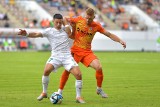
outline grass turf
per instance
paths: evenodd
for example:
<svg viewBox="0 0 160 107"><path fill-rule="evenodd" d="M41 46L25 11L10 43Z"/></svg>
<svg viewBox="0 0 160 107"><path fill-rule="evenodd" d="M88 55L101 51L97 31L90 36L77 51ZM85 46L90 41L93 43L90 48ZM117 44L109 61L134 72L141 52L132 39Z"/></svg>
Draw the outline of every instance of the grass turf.
<svg viewBox="0 0 160 107"><path fill-rule="evenodd" d="M108 99L104 99L99 96L95 93L96 90L95 72L93 69L84 67L82 64L79 64L81 70L83 74L83 87L82 94L87 104L79 104L75 103L75 92L74 77L71 75L65 87L63 95L64 98L62 104L58 105L52 105L48 99L44 99L44 100L40 102L36 100L37 96L42 92L41 79L45 63L50 56L50 52L0 52L0 107L49 107L53 106L70 107L123 107L159 107L160 105L159 98L160 100L160 53L154 53L148 52L144 53L136 52L95 52L102 64L104 73L104 78L103 87L104 91L108 93L109 97ZM57 73L52 73L50 76L50 81L48 89L48 94L51 95L51 93L57 91L58 87L59 81L60 76L64 68L60 68Z"/></svg>

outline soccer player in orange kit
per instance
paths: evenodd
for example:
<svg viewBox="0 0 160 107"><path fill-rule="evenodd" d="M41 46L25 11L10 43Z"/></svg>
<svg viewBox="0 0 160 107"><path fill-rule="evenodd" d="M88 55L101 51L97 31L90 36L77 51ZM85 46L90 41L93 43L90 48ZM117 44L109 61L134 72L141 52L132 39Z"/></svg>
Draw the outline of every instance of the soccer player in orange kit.
<svg viewBox="0 0 160 107"><path fill-rule="evenodd" d="M75 25L75 27L72 27L74 32L73 31L73 36L72 36L74 40L73 45L71 48L71 51L74 58L77 63L81 62L82 63L87 67L92 67L96 72L95 76L96 76L97 83L97 87L96 91L99 96L100 94L102 98L107 98L108 96L102 89L103 75L102 66L99 60L96 55L95 56L93 52L91 49L91 44L96 32L100 32L114 41L119 42L125 49L126 47L126 43L118 37L115 35L105 30L99 23L92 20L95 18L95 13L93 9L92 8L88 8L85 12L85 17L80 16L73 18L67 18L68 22L76 24ZM69 77L69 75L70 73L65 70L62 75L61 77L60 84L58 91L61 95L63 90L63 89Z"/></svg>

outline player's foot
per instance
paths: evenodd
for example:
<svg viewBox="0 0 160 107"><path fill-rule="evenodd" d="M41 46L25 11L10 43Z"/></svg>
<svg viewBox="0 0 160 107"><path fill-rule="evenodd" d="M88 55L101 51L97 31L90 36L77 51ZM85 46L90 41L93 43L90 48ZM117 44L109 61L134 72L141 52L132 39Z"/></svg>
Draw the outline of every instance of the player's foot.
<svg viewBox="0 0 160 107"><path fill-rule="evenodd" d="M77 103L85 103L85 102L82 97L77 97L76 100Z"/></svg>
<svg viewBox="0 0 160 107"><path fill-rule="evenodd" d="M101 89L97 89L97 94L102 96L102 98L108 98L108 95L104 93L105 92Z"/></svg>
<svg viewBox="0 0 160 107"><path fill-rule="evenodd" d="M38 98L37 96L37 100L41 101L42 100L44 99L42 98L47 98L47 94L45 93L41 93L41 94Z"/></svg>

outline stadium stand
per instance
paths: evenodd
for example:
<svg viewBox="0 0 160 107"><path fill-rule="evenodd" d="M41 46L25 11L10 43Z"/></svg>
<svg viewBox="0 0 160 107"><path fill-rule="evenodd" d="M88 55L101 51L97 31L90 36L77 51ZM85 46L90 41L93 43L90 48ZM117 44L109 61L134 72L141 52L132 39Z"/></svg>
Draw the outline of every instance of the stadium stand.
<svg viewBox="0 0 160 107"><path fill-rule="evenodd" d="M122 5L128 5L133 4L131 5L136 5L149 15L155 20L159 23L160 16L160 12L158 10L160 5L158 1L154 0L147 0L146 2L142 0L91 0L86 1L78 0L35 0L40 6L52 15L57 12L59 12L64 15L69 15L67 16L73 17L79 15L83 15L83 13L86 7L89 6L95 9L97 14L96 13L96 18L95 20L100 22L105 28L112 30L116 30L120 29L125 30L147 30L147 26L141 21L140 21L136 15L132 15L125 10ZM36 28L45 28L49 26L53 26L52 20L48 19L42 19L40 22L33 14L32 16L31 11L29 12L25 10L20 6L16 5L16 2L13 2L15 0L11 0L12 2L8 2L8 4L5 0L1 0L1 11L5 9L7 13L7 16L12 15L11 19L6 21L1 21L1 26L5 26L8 27L10 26L17 27ZM0 17L3 17L3 14L6 14L1 12Z"/></svg>
<svg viewBox="0 0 160 107"><path fill-rule="evenodd" d="M41 12L37 11L39 10L35 10L33 5L33 10L29 9L30 10L26 10L24 7L26 4L25 0L22 1L18 0L0 0L0 50L5 50L4 47L4 43L3 43L6 39L11 45L11 41L14 41L18 50L20 50L20 40L22 39L26 40L27 44L27 50L30 47L33 47L29 49L36 49L35 43L36 41L25 38L21 38L14 34L14 33L7 30L3 30L3 28L9 29L10 28L29 28L28 30L33 29L41 30L50 26L54 26L51 19L54 13L60 13L67 16L74 17L78 15L83 15L85 10L88 6L94 8L96 12L96 16L95 21L99 21L102 25L104 27L109 30L117 32L121 36L125 35L129 35L131 36L132 39L137 37L133 34L144 35L139 38L143 39L142 38L146 39L148 37L152 38L152 40L156 38L154 37L150 37L150 34L156 35L156 32L152 33L151 34L149 31L153 28L147 26L148 25L144 22L149 22L149 21L146 17L146 20L141 20L142 16L138 16L137 14L131 14L130 8L134 6L140 10L148 17L154 21L159 25L160 25L160 0L32 0L26 1L29 2L34 1L36 4L42 8ZM42 43L42 46L44 50L49 50L50 47L49 47L47 43ZM43 15L42 10L48 12L46 13L50 15L49 16L45 15ZM159 27L155 27L153 31L155 31L160 28ZM147 33L147 37L144 36L146 32L149 32L149 33ZM42 13L38 15L37 15L36 12ZM18 4L20 1L23 5ZM154 41L152 41L152 45L154 45ZM150 47L151 50L154 47ZM40 44L42 41L39 40ZM130 34L129 33L128 31L130 31ZM29 5L28 8L30 8Z"/></svg>
<svg viewBox="0 0 160 107"><path fill-rule="evenodd" d="M75 16L79 15L83 15L83 13L86 8L86 6L85 5L87 4L84 5L81 4L85 2L84 0L82 3L80 1L70 0L66 1L68 0L64 1L66 0L62 1L55 0L49 1L49 0L44 2L41 0L37 0L38 3L47 11L52 15L57 12L63 14L65 16L75 17ZM98 14L96 14L96 16L95 20L100 22L102 25L102 26L107 27L107 23L103 21L100 15Z"/></svg>
<svg viewBox="0 0 160 107"><path fill-rule="evenodd" d="M149 15L154 17L153 19L157 21L159 20L159 14L158 10L159 6L159 0L127 0L98 0L96 3L95 0L89 0L91 3L95 5L98 9L102 11L103 15L104 14L110 19L123 29L126 30L142 30L147 30L147 25L142 21L138 19L140 18L135 15L132 15L125 10L122 5L133 5L137 6ZM101 5L102 4L104 5Z"/></svg>
<svg viewBox="0 0 160 107"><path fill-rule="evenodd" d="M96 11L96 18L95 20L100 22L106 29L115 30L119 30L119 29L123 30L140 31L138 30L144 31L148 30L148 28L146 24L145 24L143 20L139 20L139 18L137 15L133 14L131 14L127 11L125 9L123 6L124 5L134 5L140 7L138 8L145 7L142 5L146 4L150 6L151 6L151 4L151 3L148 2L153 2L152 4L157 4L156 8L158 3L154 1L150 0L145 1L141 0L87 0L84 1L80 0L45 0L45 2L42 0L37 0L38 3L51 14L53 14L53 9L55 13L56 12L59 12L63 14L63 15L67 15L71 17L79 15L82 15L85 8L89 6L90 7L94 8ZM155 16L157 20L158 18L158 12L156 11L153 12L157 14L157 16L153 15L151 16ZM154 7L155 9L155 5L154 6L152 5L152 7L150 8ZM148 11L143 11L146 12Z"/></svg>
<svg viewBox="0 0 160 107"><path fill-rule="evenodd" d="M145 0L147 1L140 3L142 4L137 6L140 8L145 12L156 21L160 24L160 0Z"/></svg>
<svg viewBox="0 0 160 107"><path fill-rule="evenodd" d="M19 27L23 28L21 27L30 28L34 28L38 27L37 23L37 19L36 19L29 13L21 7L17 5L16 0L10 0L12 1L8 0L9 1L5 0L1 0L0 3L0 10L7 13L8 17L9 17L9 21L8 22L9 26L15 28L15 27ZM1 26L5 26L3 25L1 24Z"/></svg>
<svg viewBox="0 0 160 107"><path fill-rule="evenodd" d="M13 10L15 9L12 9L14 5L15 4L12 4L8 3L7 6L5 2L1 0L0 3L0 20L1 18L0 23L0 27L17 27L18 26L23 27L23 25L18 22L20 21L16 21L16 17L12 16L14 14L8 10L10 9Z"/></svg>

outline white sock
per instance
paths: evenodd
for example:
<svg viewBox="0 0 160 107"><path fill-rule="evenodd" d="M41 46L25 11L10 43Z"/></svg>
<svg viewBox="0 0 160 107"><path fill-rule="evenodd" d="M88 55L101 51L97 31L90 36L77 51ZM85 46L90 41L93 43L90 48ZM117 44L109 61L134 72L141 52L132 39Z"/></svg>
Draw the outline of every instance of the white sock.
<svg viewBox="0 0 160 107"><path fill-rule="evenodd" d="M49 80L49 76L42 76L42 81L43 93L47 93L47 91Z"/></svg>
<svg viewBox="0 0 160 107"><path fill-rule="evenodd" d="M97 87L98 90L102 88L101 87Z"/></svg>
<svg viewBox="0 0 160 107"><path fill-rule="evenodd" d="M58 88L58 93L62 95L63 90L59 89Z"/></svg>
<svg viewBox="0 0 160 107"><path fill-rule="evenodd" d="M79 97L81 97L81 93L82 85L82 80L77 80L75 81L76 93L76 98Z"/></svg>

